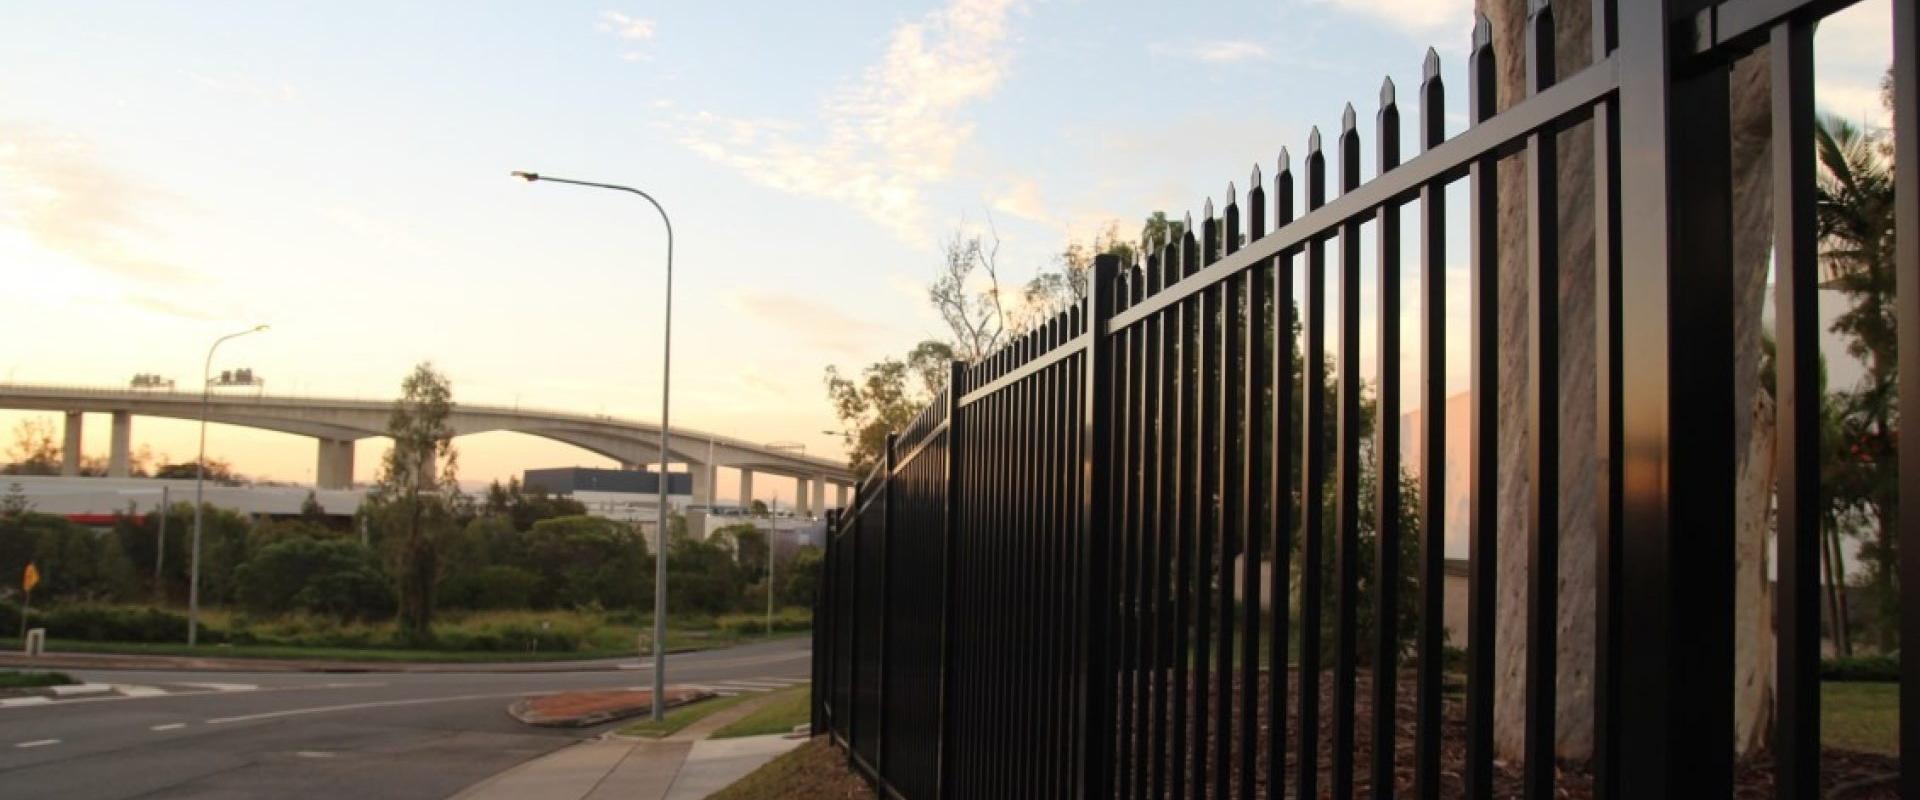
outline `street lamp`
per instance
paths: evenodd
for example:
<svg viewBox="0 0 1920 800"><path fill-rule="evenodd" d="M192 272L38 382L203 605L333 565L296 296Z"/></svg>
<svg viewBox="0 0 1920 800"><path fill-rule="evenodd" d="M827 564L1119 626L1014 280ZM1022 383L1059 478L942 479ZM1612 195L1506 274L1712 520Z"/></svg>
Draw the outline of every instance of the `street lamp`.
<svg viewBox="0 0 1920 800"><path fill-rule="evenodd" d="M515 171L511 175L531 182L543 181L630 193L648 201L660 215L665 225L667 246L662 378L659 493L658 509L653 646L654 650L651 719L658 721L664 718L666 650L666 610L667 582L666 559L669 534L669 424L673 236L670 218L658 201L644 191L626 186L543 176L535 172Z"/></svg>
<svg viewBox="0 0 1920 800"><path fill-rule="evenodd" d="M199 440L199 453L196 463L196 473L194 511L194 524L191 541L190 570L188 647L194 647L197 640L198 585L203 522L203 488L206 458L205 454L206 432L212 380L211 365L215 351L224 342L241 336L267 331L268 325L260 324L249 329L223 336L215 340L209 349L203 370L203 385Z"/></svg>

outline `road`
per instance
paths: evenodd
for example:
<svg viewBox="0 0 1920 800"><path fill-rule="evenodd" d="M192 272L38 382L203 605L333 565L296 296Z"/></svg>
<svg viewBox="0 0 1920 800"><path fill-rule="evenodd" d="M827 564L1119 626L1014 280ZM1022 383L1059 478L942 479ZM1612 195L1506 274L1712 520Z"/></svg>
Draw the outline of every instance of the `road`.
<svg viewBox="0 0 1920 800"><path fill-rule="evenodd" d="M0 798L92 798L443 798L504 769L612 727L566 730L533 728L513 720L504 709L513 699L530 692L649 686L650 663L606 663L604 671L537 673L319 673L100 671L70 673L78 680L129 688L53 700L44 704L0 706ZM796 638L672 657L669 662L669 682L729 689L807 677L808 641Z"/></svg>

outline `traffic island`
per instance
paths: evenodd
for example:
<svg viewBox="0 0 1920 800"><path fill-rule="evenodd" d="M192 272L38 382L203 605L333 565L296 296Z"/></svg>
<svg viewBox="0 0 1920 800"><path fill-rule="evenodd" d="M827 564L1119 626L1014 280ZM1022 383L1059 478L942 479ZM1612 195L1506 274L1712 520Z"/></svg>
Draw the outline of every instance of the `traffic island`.
<svg viewBox="0 0 1920 800"><path fill-rule="evenodd" d="M635 689L562 692L524 697L509 705L508 713L523 723L543 727L582 728L649 713L653 708L651 691ZM683 687L669 687L666 691L664 708L671 708L714 696L712 692Z"/></svg>

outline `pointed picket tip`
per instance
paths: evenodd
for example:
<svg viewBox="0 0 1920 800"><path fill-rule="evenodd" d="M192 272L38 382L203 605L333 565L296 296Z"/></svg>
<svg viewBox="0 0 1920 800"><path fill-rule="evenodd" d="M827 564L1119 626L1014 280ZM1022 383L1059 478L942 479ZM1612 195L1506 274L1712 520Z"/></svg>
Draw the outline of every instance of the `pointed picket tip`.
<svg viewBox="0 0 1920 800"><path fill-rule="evenodd" d="M1551 10L1551 0L1530 0L1528 6L1530 15L1537 15L1543 12L1547 12Z"/></svg>
<svg viewBox="0 0 1920 800"><path fill-rule="evenodd" d="M1184 226L1183 231L1184 235L1189 237L1193 235L1193 216L1191 211L1185 212L1183 224Z"/></svg>
<svg viewBox="0 0 1920 800"><path fill-rule="evenodd" d="M1214 204L1210 196L1204 200L1202 218L1211 221L1215 216Z"/></svg>
<svg viewBox="0 0 1920 800"><path fill-rule="evenodd" d="M1318 126L1314 126L1310 132L1308 140L1308 151L1310 156L1319 152L1322 149L1320 132Z"/></svg>
<svg viewBox="0 0 1920 800"><path fill-rule="evenodd" d="M1477 13L1472 32L1472 48L1477 50L1491 45L1491 21L1484 13Z"/></svg>
<svg viewBox="0 0 1920 800"><path fill-rule="evenodd" d="M1426 53L1423 66L1423 81L1429 81L1439 79L1441 66L1440 58L1435 48L1429 47Z"/></svg>
<svg viewBox="0 0 1920 800"><path fill-rule="evenodd" d="M1355 132L1357 126L1357 116L1353 106L1350 102L1345 105L1342 117L1342 134Z"/></svg>
<svg viewBox="0 0 1920 800"><path fill-rule="evenodd" d="M1278 159L1278 171L1282 174L1290 172L1290 154L1287 148L1283 146L1280 151Z"/></svg>
<svg viewBox="0 0 1920 800"><path fill-rule="evenodd" d="M1250 178L1250 191L1261 188L1262 184L1262 174L1259 166L1256 162L1252 167Z"/></svg>
<svg viewBox="0 0 1920 800"><path fill-rule="evenodd" d="M1396 91L1394 82L1390 76L1386 76L1380 89L1379 100L1380 104L1383 108L1396 105Z"/></svg>
<svg viewBox="0 0 1920 800"><path fill-rule="evenodd" d="M1226 206L1230 208L1237 205L1237 194L1235 185L1231 180L1227 186L1226 197Z"/></svg>

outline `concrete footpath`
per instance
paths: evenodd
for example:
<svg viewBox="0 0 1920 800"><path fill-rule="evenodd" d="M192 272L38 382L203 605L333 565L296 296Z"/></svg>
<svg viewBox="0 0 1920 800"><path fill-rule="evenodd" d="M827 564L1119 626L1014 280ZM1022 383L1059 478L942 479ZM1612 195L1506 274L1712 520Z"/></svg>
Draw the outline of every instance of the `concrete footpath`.
<svg viewBox="0 0 1920 800"><path fill-rule="evenodd" d="M805 742L776 735L717 740L706 738L712 733L754 712L772 699L766 696L719 711L662 740L611 735L573 745L489 778L454 795L454 800L577 800L611 798L626 800L700 800L741 778L767 762Z"/></svg>

